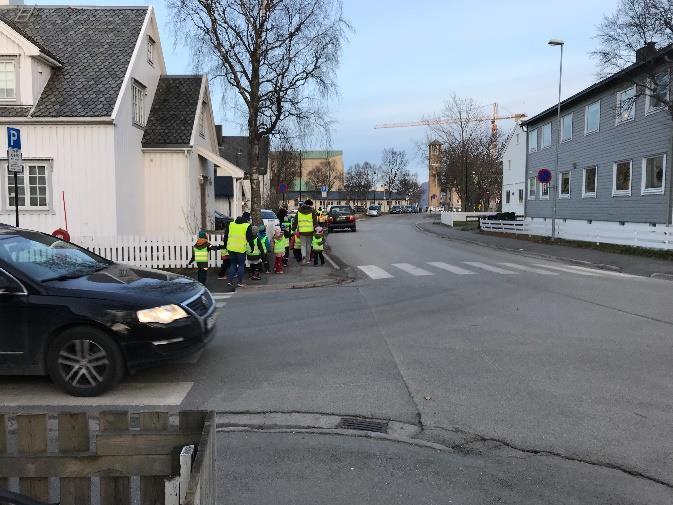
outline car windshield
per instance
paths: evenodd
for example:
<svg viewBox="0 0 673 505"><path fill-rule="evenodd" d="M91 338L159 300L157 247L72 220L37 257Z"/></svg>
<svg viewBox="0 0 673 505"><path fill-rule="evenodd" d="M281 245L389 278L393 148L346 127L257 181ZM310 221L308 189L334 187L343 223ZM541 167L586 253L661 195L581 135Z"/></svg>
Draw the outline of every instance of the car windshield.
<svg viewBox="0 0 673 505"><path fill-rule="evenodd" d="M38 233L27 232L20 235L0 235L0 261L5 262L20 271L33 280L40 282L51 280L80 277L98 271L110 265L109 261L74 245L51 236Z"/></svg>
<svg viewBox="0 0 673 505"><path fill-rule="evenodd" d="M263 210L261 211L262 219L265 220L276 220L277 218L276 214L272 211L268 210Z"/></svg>
<svg viewBox="0 0 673 505"><path fill-rule="evenodd" d="M371 206L370 205L369 210L376 211L377 211L381 208L378 206Z"/></svg>
<svg viewBox="0 0 673 505"><path fill-rule="evenodd" d="M338 215L350 215L352 212L352 208L348 206L336 206L331 208L331 213Z"/></svg>

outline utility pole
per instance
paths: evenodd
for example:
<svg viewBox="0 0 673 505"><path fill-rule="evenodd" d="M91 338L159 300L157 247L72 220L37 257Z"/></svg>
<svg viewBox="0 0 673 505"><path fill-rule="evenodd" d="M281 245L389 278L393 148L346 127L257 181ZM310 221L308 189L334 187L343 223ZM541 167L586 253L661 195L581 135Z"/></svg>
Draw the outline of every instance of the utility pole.
<svg viewBox="0 0 673 505"><path fill-rule="evenodd" d="M558 189L559 187L559 150L562 136L561 117L561 103L562 81L563 55L564 41L556 39L551 39L547 44L551 46L560 46L560 58L559 75L558 92L557 117L558 133L555 152L555 169L550 189L553 193L552 199L553 203L552 226L552 242L556 237L556 222Z"/></svg>
<svg viewBox="0 0 673 505"><path fill-rule="evenodd" d="M303 163L302 158L302 152L300 149L299 154L299 201L302 202L302 167Z"/></svg>

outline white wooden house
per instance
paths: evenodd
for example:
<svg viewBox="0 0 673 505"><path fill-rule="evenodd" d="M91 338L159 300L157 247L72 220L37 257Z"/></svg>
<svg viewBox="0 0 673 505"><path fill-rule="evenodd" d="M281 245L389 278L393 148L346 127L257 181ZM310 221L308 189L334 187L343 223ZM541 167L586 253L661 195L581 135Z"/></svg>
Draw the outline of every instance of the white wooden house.
<svg viewBox="0 0 673 505"><path fill-rule="evenodd" d="M48 232L67 225L71 236L163 235L189 232L212 225L214 206L214 177L216 172L241 180L244 172L219 156L208 85L205 76L167 76L155 14L152 7L72 7L0 5L0 150L6 151L5 125L21 128L25 176L20 178L19 197L21 226ZM14 188L3 161L0 180L0 222L13 224Z"/></svg>

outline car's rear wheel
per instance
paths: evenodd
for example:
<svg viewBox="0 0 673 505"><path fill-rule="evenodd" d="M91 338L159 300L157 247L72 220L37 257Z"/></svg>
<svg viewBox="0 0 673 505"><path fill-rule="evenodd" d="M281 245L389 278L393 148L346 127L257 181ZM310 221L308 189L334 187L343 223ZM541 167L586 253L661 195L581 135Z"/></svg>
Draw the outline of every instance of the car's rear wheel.
<svg viewBox="0 0 673 505"><path fill-rule="evenodd" d="M98 329L90 327L77 327L65 331L59 335L51 342L47 354L47 370L52 380L67 393L74 396L88 397L100 395L118 383L124 375L124 360L118 345L105 333Z"/></svg>

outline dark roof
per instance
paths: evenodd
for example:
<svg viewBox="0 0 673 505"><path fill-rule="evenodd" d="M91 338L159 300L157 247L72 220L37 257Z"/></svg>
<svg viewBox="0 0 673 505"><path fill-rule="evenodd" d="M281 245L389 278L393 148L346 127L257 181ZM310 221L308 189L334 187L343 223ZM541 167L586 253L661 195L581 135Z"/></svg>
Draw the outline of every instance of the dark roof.
<svg viewBox="0 0 673 505"><path fill-rule="evenodd" d="M330 191L327 198L323 198L320 191L311 191L301 190L302 199L310 198L314 200L335 200L339 201L356 200L364 200L359 194L342 191ZM403 200L406 198L402 195L394 192L391 194L385 191L385 197L383 191L376 191L376 200ZM285 198L291 199L295 199L299 198L299 191L288 191ZM374 191L368 191L366 200L374 200Z"/></svg>
<svg viewBox="0 0 673 505"><path fill-rule="evenodd" d="M215 197L234 197L234 191L233 177L229 176L216 176L214 182L214 189Z"/></svg>
<svg viewBox="0 0 673 505"><path fill-rule="evenodd" d="M219 152L220 156L238 167L248 174L250 170L249 149L248 136L222 136L218 138L219 148ZM267 171L269 155L269 143L268 138L263 140L260 146L260 174L265 175Z"/></svg>
<svg viewBox="0 0 673 505"><path fill-rule="evenodd" d="M27 117L31 109L31 106L0 106L0 117Z"/></svg>
<svg viewBox="0 0 673 505"><path fill-rule="evenodd" d="M185 146L190 144L199 101L202 84L204 79L202 75L193 75L191 76L162 76L159 81L150 111L142 140L143 147L174 145Z"/></svg>
<svg viewBox="0 0 673 505"><path fill-rule="evenodd" d="M43 50L47 54L61 63L62 67L54 69L32 113L34 117L107 117L111 116L145 18L149 7L133 7L115 8L95 7L3 6L0 10L0 19ZM16 21L19 10L29 8L33 10L26 21Z"/></svg>
<svg viewBox="0 0 673 505"><path fill-rule="evenodd" d="M624 80L630 78L642 71L644 67L664 61L666 56L673 51L673 43L658 50L656 54L652 58L634 63L620 71L605 78L566 99L561 102L561 110L589 97L604 91ZM524 127L530 125L557 113L557 109L558 105L553 105L542 112L521 123Z"/></svg>

